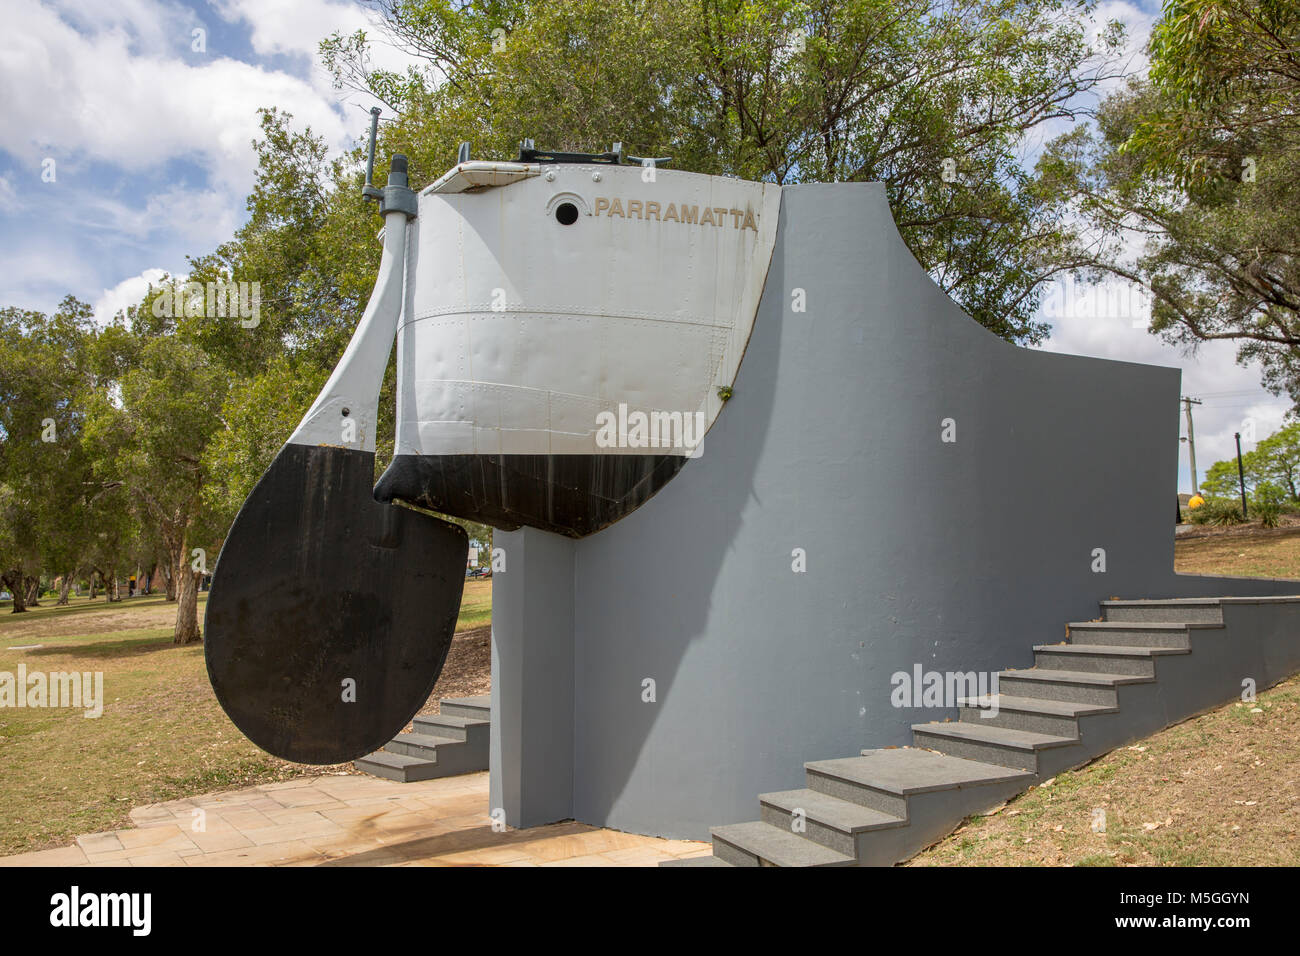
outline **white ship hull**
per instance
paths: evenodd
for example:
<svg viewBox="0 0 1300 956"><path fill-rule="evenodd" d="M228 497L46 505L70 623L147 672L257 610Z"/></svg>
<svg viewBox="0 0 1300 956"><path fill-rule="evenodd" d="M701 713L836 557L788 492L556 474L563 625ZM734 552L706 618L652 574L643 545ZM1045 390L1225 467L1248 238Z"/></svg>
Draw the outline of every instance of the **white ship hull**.
<svg viewBox="0 0 1300 956"><path fill-rule="evenodd" d="M406 499L449 514L508 528L528 525L582 537L636 508L681 468L718 416L739 369L771 257L779 208L779 186L633 165L466 163L421 193L414 236L408 241L405 302L397 334L398 384L396 459L376 489L381 500Z"/></svg>

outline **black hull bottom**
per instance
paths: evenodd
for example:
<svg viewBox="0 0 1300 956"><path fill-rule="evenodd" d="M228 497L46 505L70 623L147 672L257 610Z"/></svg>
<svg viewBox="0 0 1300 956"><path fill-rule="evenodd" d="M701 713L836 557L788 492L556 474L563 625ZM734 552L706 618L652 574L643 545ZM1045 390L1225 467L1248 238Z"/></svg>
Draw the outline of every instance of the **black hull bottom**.
<svg viewBox="0 0 1300 956"><path fill-rule="evenodd" d="M316 764L343 763L377 750L399 733L424 704L436 683L452 639L462 594L468 541L462 528L406 508L375 503L372 494L374 453L333 447L285 445L244 504L224 544L215 573L205 617L205 654L210 681L222 706L238 728L262 749L287 760Z"/></svg>
<svg viewBox="0 0 1300 956"><path fill-rule="evenodd" d="M664 486L683 466L687 459L677 455L460 455L426 456L403 455L396 457L380 479L374 493L378 501L404 500L437 512L511 531L525 525L576 538L594 533L631 513Z"/></svg>

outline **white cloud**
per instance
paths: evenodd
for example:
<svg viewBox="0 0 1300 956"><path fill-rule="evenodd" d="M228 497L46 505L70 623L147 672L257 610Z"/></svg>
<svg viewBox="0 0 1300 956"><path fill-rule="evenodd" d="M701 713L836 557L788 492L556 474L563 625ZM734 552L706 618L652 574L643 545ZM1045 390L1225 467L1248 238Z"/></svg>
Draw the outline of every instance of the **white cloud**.
<svg viewBox="0 0 1300 956"><path fill-rule="evenodd" d="M239 224L242 204L235 202L229 193L214 189L190 188L182 184L171 185L145 199L143 206L123 200L105 191L98 191L79 184L67 187L73 191L51 212L66 228L120 242L129 241L139 244L152 240L176 242L184 251L191 253L205 252L230 239Z"/></svg>
<svg viewBox="0 0 1300 956"><path fill-rule="evenodd" d="M227 22L244 24L249 26L253 51L262 56L279 55L295 56L312 64L310 74L313 85L324 94L331 94L336 101L360 104L364 109L381 104L364 94L333 89L331 77L316 62L320 41L336 33L349 37L360 30L367 34L369 63L374 68L402 72L417 62L390 44L379 13L352 0L218 0L214 5L217 12ZM311 24L311 29L304 29L303 24Z"/></svg>
<svg viewBox="0 0 1300 956"><path fill-rule="evenodd" d="M0 119L7 134L0 146L16 163L0 180L0 216L5 220L7 264L0 302L48 310L65 292L106 301L120 275L130 284L160 263L179 263L230 238L242 220L257 165L252 143L259 133L257 108L273 106L293 114L296 127L310 126L335 153L351 146L366 120L316 64L318 42L336 30L347 33L366 28L373 13L350 0L220 0L214 12L199 14L176 0L117 0L113 3L75 3L70 0L20 0L7 4L0 39ZM376 43L374 63L399 70L407 61L388 46ZM41 182L41 162L48 157L57 160L57 183ZM206 27L206 53L191 50L192 29Z"/></svg>
<svg viewBox="0 0 1300 956"><path fill-rule="evenodd" d="M105 289L93 304L95 321L102 325L108 325L115 315L129 306L138 305L143 299L151 285L159 285L166 274L166 270L158 268L145 269L141 274L123 280L110 289Z"/></svg>
<svg viewBox="0 0 1300 956"><path fill-rule="evenodd" d="M320 40L335 32L349 35L361 29L369 35L377 32L377 19L370 11L349 0L219 0L214 5L219 15L228 22L244 22L250 27L253 50L261 55L284 54L315 57ZM311 29L304 29L304 24L311 24Z"/></svg>
<svg viewBox="0 0 1300 956"><path fill-rule="evenodd" d="M252 44L258 53L278 52L293 53L315 58L320 40L335 33L347 36L360 30L366 33L371 64L378 68L400 71L417 62L391 44L382 18L375 9L352 0L219 0L217 7L223 18L244 20L253 28ZM315 29L303 31L302 23L312 23Z"/></svg>
<svg viewBox="0 0 1300 956"><path fill-rule="evenodd" d="M98 281L94 264L83 257L68 254L68 249L52 237L43 235L9 235L0 250L0 258L4 263L4 292L0 305L47 311L53 309L64 295L92 287Z"/></svg>
<svg viewBox="0 0 1300 956"><path fill-rule="evenodd" d="M216 183L242 196L251 184L254 167L252 143L258 132L257 108L275 105L294 114L298 124L309 124L333 146L343 145L349 130L333 104L308 82L287 72L269 70L224 56L209 44L209 53L186 59L159 23L181 24L173 31L179 43L190 38L184 18L167 4L137 0L128 9L132 20L99 21L100 32L84 33L53 9L25 0L8 12L5 32L0 35L0 87L23 93L5 98L6 150L25 163L36 165L47 155L60 159L60 175L69 175L69 159L87 158L107 162L131 172L157 167L170 160L187 158L208 171Z"/></svg>

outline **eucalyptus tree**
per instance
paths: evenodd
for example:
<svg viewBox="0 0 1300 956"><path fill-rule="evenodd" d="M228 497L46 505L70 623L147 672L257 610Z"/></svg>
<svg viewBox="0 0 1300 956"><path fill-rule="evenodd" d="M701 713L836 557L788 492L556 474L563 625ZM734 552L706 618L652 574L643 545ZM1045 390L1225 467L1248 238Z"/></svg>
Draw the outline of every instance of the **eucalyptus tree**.
<svg viewBox="0 0 1300 956"><path fill-rule="evenodd" d="M1040 164L1041 179L1060 202L1081 216L1071 249L1060 260L1096 278L1115 277L1145 288L1152 298L1151 328L1172 343L1192 347L1201 342L1223 340L1237 342L1239 361L1261 363L1265 385L1300 404L1300 64L1300 7L1288 0L1166 0L1162 17L1152 31L1150 78L1133 80L1103 102L1095 129L1079 128L1053 143Z"/></svg>
<svg viewBox="0 0 1300 956"><path fill-rule="evenodd" d="M0 311L0 465L0 481L6 486L6 522L10 524L9 556L4 558L6 585L15 596L14 611L22 610L39 591L42 573L65 582L58 603L67 603L67 584L75 575L90 533L88 503L93 491L92 465L84 444L85 400L95 386L90 359L90 343L94 338L89 305L67 296L53 313L7 308Z"/></svg>
<svg viewBox="0 0 1300 956"><path fill-rule="evenodd" d="M382 41L410 53L421 64L400 74L371 66L372 37L334 35L320 46L337 84L373 93L400 115L385 131L386 151L410 154L417 183L426 182L449 167L460 140L470 140L483 155L506 156L526 137L549 149L597 150L619 140L632 155L671 156L680 168L774 182L883 181L904 240L942 287L982 324L1012 342L1039 342L1048 328L1035 319L1038 300L1070 235L1059 211L1019 159L1023 141L1048 124L1084 115L1092 92L1123 71L1116 59L1123 37L1119 25L1094 23L1095 4L1070 0L578 0L458 3L452 0L380 0Z"/></svg>

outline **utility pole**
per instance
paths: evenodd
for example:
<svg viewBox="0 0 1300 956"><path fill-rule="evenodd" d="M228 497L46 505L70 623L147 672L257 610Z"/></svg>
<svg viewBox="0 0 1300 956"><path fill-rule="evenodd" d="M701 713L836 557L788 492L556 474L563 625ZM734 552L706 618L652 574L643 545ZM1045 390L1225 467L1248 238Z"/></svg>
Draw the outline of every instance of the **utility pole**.
<svg viewBox="0 0 1300 956"><path fill-rule="evenodd" d="M1192 409L1193 404L1202 404L1201 400L1184 396L1180 400L1185 404L1187 428L1187 441L1189 446L1192 492L1194 496L1199 493L1197 480Z"/></svg>
<svg viewBox="0 0 1300 956"><path fill-rule="evenodd" d="M1234 437L1236 441L1237 460L1239 476L1239 484L1242 506L1242 512L1243 520L1248 520L1246 491L1244 484L1244 471L1242 461L1240 438L1240 433L1234 433Z"/></svg>

